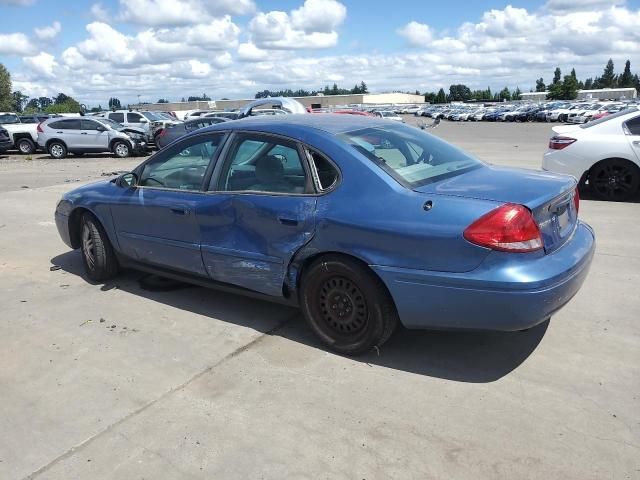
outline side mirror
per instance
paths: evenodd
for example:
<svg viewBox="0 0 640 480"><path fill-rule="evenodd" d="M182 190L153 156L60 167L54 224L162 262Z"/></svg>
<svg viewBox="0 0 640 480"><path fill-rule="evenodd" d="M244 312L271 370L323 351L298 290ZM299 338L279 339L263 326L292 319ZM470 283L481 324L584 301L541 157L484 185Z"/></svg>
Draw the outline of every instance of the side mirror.
<svg viewBox="0 0 640 480"><path fill-rule="evenodd" d="M139 121L139 123L148 123L148 120L145 118L141 118Z"/></svg>
<svg viewBox="0 0 640 480"><path fill-rule="evenodd" d="M103 126L99 126L95 129L100 132L104 132L107 131L107 128Z"/></svg>
<svg viewBox="0 0 640 480"><path fill-rule="evenodd" d="M117 183L120 187L127 188L132 188L138 186L138 179L137 174L129 172L131 173L126 173L122 175L118 178Z"/></svg>

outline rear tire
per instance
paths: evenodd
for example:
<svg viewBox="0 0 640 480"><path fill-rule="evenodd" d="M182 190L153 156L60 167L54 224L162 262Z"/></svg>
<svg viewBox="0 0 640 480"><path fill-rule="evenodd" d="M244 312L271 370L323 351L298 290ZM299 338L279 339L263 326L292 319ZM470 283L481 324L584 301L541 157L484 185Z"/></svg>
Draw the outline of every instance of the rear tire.
<svg viewBox="0 0 640 480"><path fill-rule="evenodd" d="M626 201L636 194L640 185L640 169L633 163L623 159L610 159L599 162L590 169L589 176L589 184L594 195L601 200L614 201Z"/></svg>
<svg viewBox="0 0 640 480"><path fill-rule="evenodd" d="M83 262L87 276L93 281L100 282L113 278L118 272L119 267L115 253L106 233L98 220L91 213L86 213L82 215L81 226L81 250Z"/></svg>
<svg viewBox="0 0 640 480"><path fill-rule="evenodd" d="M393 333L398 323L398 316L394 303L384 285L367 267L354 260L338 255L328 255L313 262L305 271L301 282L300 303L305 318L314 332L327 347L341 354L356 355L364 353L375 347L383 345Z"/></svg>
<svg viewBox="0 0 640 480"><path fill-rule="evenodd" d="M67 153L67 147L61 142L55 141L48 144L48 151L50 156L55 159L62 159L66 157Z"/></svg>
<svg viewBox="0 0 640 480"><path fill-rule="evenodd" d="M22 138L17 141L16 146L20 153L26 155L34 153L36 149L34 142L30 139L26 138Z"/></svg>

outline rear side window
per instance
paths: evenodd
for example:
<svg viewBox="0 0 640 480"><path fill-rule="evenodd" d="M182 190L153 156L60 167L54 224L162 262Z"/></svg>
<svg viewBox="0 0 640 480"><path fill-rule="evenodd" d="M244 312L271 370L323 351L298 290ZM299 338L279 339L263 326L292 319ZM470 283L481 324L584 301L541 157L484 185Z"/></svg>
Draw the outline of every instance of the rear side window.
<svg viewBox="0 0 640 480"><path fill-rule="evenodd" d="M633 118L631 119L626 122L625 123L626 128L631 135L640 135L640 115Z"/></svg>
<svg viewBox="0 0 640 480"><path fill-rule="evenodd" d="M119 113L115 112L109 114L109 118L114 121L120 123L124 123L124 115L123 113Z"/></svg>
<svg viewBox="0 0 640 480"><path fill-rule="evenodd" d="M337 182L339 178L339 173L335 166L321 154L313 150L307 150L309 156L312 161L315 170L314 175L317 189L320 191L326 191L333 187Z"/></svg>
<svg viewBox="0 0 640 480"><path fill-rule="evenodd" d="M62 130L81 130L81 124L79 119L69 119L67 120L62 120L50 123L49 126L50 128Z"/></svg>

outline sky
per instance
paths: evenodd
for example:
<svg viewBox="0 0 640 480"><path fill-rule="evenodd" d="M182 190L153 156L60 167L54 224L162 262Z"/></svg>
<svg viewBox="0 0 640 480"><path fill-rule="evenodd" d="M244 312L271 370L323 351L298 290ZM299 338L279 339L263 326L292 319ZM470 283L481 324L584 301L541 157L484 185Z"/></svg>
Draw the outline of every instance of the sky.
<svg viewBox="0 0 640 480"><path fill-rule="evenodd" d="M0 62L12 72L13 88L31 96L51 96L63 91L89 106L106 105L109 97L117 97L124 103L141 101L154 102L161 98L172 100L205 93L214 98L252 98L257 91L290 88L312 90L335 84L347 89L364 80L371 92L448 90L450 84L464 83L472 89L499 90L506 86L528 92L541 76L548 84L557 65L565 74L575 67L579 79L600 75L609 57L620 73L629 58L633 72L640 73L640 0L445 1L425 0L279 0L0 0Z"/></svg>

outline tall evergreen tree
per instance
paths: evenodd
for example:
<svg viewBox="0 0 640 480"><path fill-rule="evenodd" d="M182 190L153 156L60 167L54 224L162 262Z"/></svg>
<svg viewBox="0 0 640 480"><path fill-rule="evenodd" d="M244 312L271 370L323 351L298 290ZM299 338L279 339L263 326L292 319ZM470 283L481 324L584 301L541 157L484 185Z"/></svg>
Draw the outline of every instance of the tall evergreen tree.
<svg viewBox="0 0 640 480"><path fill-rule="evenodd" d="M556 67L556 68L554 72L553 82L552 80L553 85L560 83L561 79L561 71L559 67Z"/></svg>
<svg viewBox="0 0 640 480"><path fill-rule="evenodd" d="M630 60L626 60L625 67L623 73L619 76L618 81L618 87L634 87L633 80L633 76L631 72L630 65Z"/></svg>
<svg viewBox="0 0 640 480"><path fill-rule="evenodd" d="M614 88L616 85L616 79L614 71L614 64L611 58L610 58L605 66L603 74L600 78L600 82L602 86L601 88Z"/></svg>
<svg viewBox="0 0 640 480"><path fill-rule="evenodd" d="M546 90L546 86L542 77L537 80L536 79L536 84L535 91L538 92L545 92Z"/></svg>
<svg viewBox="0 0 640 480"><path fill-rule="evenodd" d="M590 77L586 79L584 83L584 89L592 89L593 87L593 79Z"/></svg>

